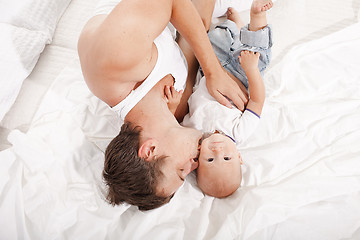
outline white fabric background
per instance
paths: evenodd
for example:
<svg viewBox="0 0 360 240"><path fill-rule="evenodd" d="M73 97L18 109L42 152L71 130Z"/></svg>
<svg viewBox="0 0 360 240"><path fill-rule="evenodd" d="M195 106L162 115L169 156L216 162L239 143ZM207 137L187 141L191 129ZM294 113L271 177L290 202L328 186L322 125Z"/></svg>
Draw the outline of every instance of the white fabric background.
<svg viewBox="0 0 360 240"><path fill-rule="evenodd" d="M1 123L0 214L0 239L244 239L360 239L360 152L360 76L359 67L360 24L351 26L358 18L359 1L330 1L327 6L320 1L293 1L279 0L269 15L269 22L273 23L275 36L274 59L265 76L267 98L259 129L240 150L244 158L243 181L241 188L231 197L224 199L216 199L202 195L196 185L195 177L192 173L168 205L148 212L141 212L129 205L113 207L104 201L104 187L101 177L103 162L103 152L107 144L119 129L118 119L107 107L89 92L83 80L76 52L76 43L79 32L96 2L73 0L59 23L52 44L47 46L32 74L25 80L20 97ZM248 13L244 12L242 16L246 19ZM340 33L328 35L342 29Z"/></svg>
<svg viewBox="0 0 360 240"><path fill-rule="evenodd" d="M61 16L70 2L70 0L37 0L11 0L13 1L0 0L0 32L1 36L0 41L0 86L0 122L13 104L20 90L22 83L31 72L46 44L51 43L56 26Z"/></svg>

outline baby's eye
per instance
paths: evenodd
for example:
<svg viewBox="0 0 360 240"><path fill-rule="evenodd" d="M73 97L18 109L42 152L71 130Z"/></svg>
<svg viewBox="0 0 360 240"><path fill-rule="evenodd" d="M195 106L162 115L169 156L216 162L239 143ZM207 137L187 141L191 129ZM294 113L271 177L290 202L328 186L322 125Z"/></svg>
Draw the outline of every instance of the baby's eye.
<svg viewBox="0 0 360 240"><path fill-rule="evenodd" d="M228 161L229 160L232 158L228 157L224 157L224 160Z"/></svg>
<svg viewBox="0 0 360 240"><path fill-rule="evenodd" d="M208 158L208 162L212 162L214 159L215 158Z"/></svg>

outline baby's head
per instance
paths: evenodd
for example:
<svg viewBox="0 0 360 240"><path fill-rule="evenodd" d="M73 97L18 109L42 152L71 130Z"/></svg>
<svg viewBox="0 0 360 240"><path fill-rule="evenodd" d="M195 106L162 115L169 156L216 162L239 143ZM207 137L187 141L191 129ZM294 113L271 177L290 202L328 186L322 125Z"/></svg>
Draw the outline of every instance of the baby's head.
<svg viewBox="0 0 360 240"><path fill-rule="evenodd" d="M229 137L221 133L213 133L211 134L204 134L198 159L199 161L199 166L197 170L197 182L199 187L205 194L219 198L227 197L237 190L241 183L242 178L241 169L242 159L234 141Z"/></svg>

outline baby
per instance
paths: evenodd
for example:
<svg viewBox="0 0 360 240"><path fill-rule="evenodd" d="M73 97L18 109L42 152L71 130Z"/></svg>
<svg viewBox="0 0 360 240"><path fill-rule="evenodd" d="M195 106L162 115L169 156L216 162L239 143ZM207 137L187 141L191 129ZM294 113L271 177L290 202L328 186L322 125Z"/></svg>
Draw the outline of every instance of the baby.
<svg viewBox="0 0 360 240"><path fill-rule="evenodd" d="M245 141L255 130L259 122L265 98L265 90L262 75L270 60L272 43L271 28L267 24L266 13L273 5L272 0L254 0L250 12L250 23L244 27L239 15L232 8L228 9L226 21L208 33L209 38L219 60L228 73L240 86L248 89L250 97L244 113L235 107L228 108L218 103L207 91L205 77L201 78L189 100L189 114L184 117L183 126L196 128L205 132L200 142L201 146L198 159L197 180L198 185L205 194L220 198L227 197L237 190L242 181L241 169L242 159L236 145ZM176 92L173 87L165 87L165 98L171 111L181 97L182 92Z"/></svg>

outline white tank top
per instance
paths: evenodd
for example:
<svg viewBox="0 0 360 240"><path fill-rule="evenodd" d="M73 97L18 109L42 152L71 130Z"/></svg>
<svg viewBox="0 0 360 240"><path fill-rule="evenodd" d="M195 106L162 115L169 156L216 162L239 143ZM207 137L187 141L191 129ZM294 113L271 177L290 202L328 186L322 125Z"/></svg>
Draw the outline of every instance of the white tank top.
<svg viewBox="0 0 360 240"><path fill-rule="evenodd" d="M119 116L123 121L128 113L162 78L169 74L173 76L175 80L174 86L177 91L183 90L185 88L188 70L186 60L181 50L175 40L175 30L171 24L169 23L162 33L154 40L158 53L158 58L154 68L150 74L140 86L130 92L130 94L118 104L112 108ZM103 14L109 14L113 9L121 0L100 0L95 8L94 15Z"/></svg>
<svg viewBox="0 0 360 240"><path fill-rule="evenodd" d="M174 86L177 91L183 90L185 88L187 76L188 69L186 60L181 50L178 45L173 38L173 36L169 28L167 26L164 31L154 40L158 52L158 56L156 64L152 71L142 84L135 89L131 91L129 95L118 104L111 109L116 112L123 122L129 112L159 81L167 75L170 74L174 77L175 81Z"/></svg>

